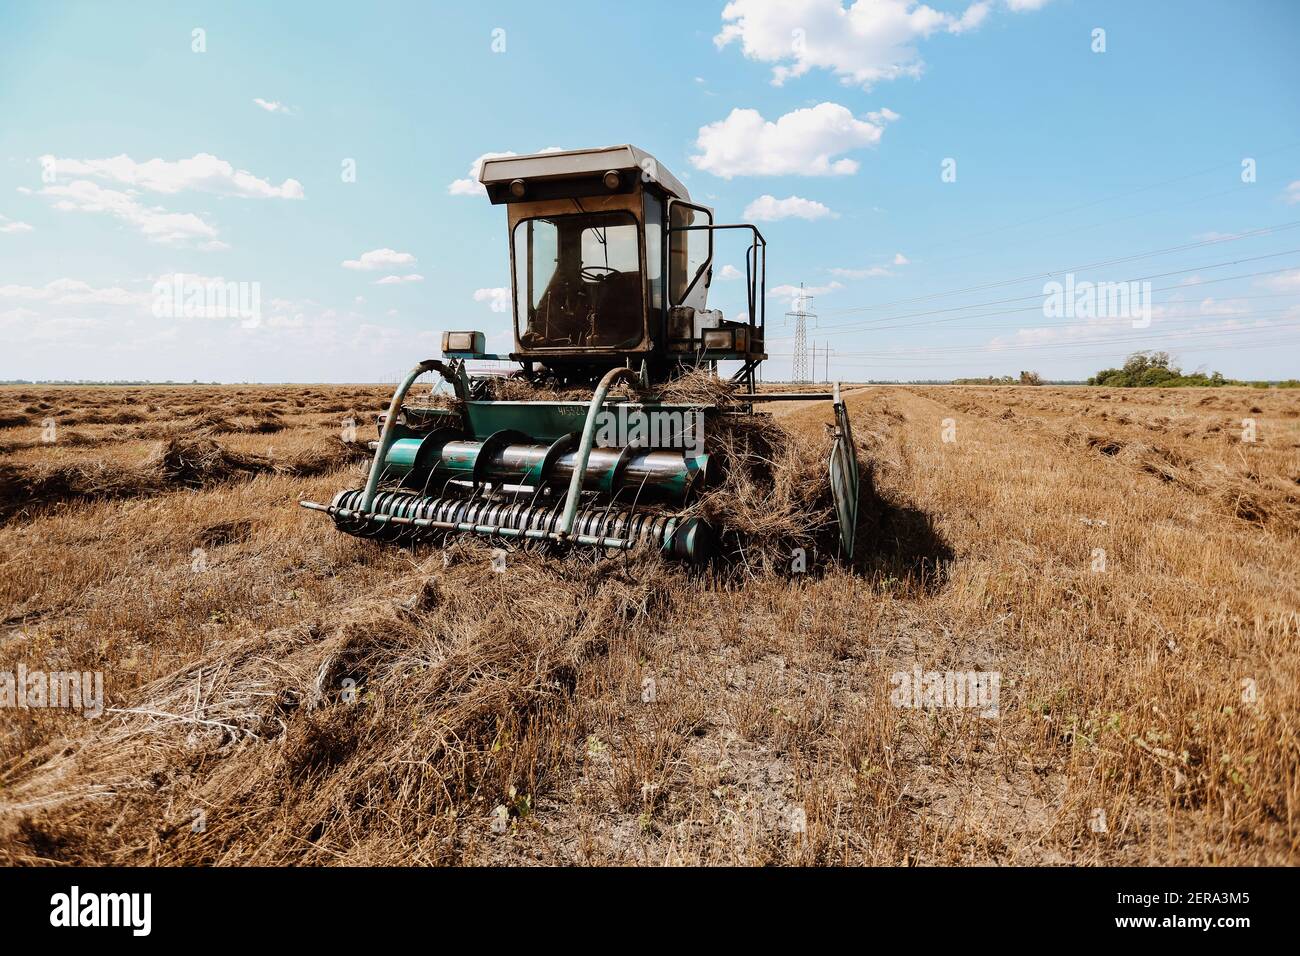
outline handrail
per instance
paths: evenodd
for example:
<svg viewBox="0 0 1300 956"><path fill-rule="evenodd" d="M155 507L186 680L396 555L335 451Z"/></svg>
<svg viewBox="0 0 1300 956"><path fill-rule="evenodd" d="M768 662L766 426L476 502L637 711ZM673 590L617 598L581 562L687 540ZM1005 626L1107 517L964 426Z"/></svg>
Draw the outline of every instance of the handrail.
<svg viewBox="0 0 1300 956"><path fill-rule="evenodd" d="M433 359L423 361L409 372L393 395L371 466L361 503L361 512L369 512L379 485L387 453L392 444L396 421L407 393L419 377L429 371L437 371L455 388L458 398L465 399L459 381L442 361Z"/></svg>
<svg viewBox="0 0 1300 956"><path fill-rule="evenodd" d="M597 419L610 387L620 378L637 379L636 373L628 367L613 368L603 376L596 388L589 408L568 490L562 519L557 535L562 542L571 534L576 515L587 464L594 442Z"/></svg>
<svg viewBox="0 0 1300 956"><path fill-rule="evenodd" d="M708 230L710 234L710 249L712 258L712 233L717 230L746 229L753 233L754 241L746 250L747 282L749 289L749 327L760 332L765 329L766 289L766 240L759 229L751 223L709 223L696 225L678 226L668 226L666 233ZM754 264L753 275L749 274L749 258L752 250ZM666 292L671 293L671 277L666 275ZM666 301L666 307L671 308L673 304L670 296ZM671 239L665 243L665 250L670 246Z"/></svg>

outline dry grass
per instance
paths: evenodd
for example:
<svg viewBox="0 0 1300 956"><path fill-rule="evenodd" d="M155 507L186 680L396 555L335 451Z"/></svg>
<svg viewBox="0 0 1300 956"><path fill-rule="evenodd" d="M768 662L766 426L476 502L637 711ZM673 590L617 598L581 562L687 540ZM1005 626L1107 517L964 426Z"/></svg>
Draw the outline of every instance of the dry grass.
<svg viewBox="0 0 1300 956"><path fill-rule="evenodd" d="M512 552L499 574L479 541L408 552L338 535L327 521L293 506L357 481L352 452L337 441L340 419L354 415L365 431L387 388L0 388L1 500L9 520L0 529L0 669L103 670L110 711L95 720L59 710L0 709L0 861L26 863L990 863L1296 863L1300 693L1300 578L1296 568L1300 395L1263 391L934 388L857 388L848 397L856 435L874 474L857 567L794 575L771 539L781 534L825 548L814 476L823 470L825 405L782 405L773 414L797 439L781 443L764 423L730 436L734 483L700 507L726 512L728 494L742 497L729 519L766 543L726 571L693 572L653 560ZM892 707L890 674L914 668L999 671L1000 715ZM58 421L60 442L41 442L41 422ZM1256 442L1242 442L1242 419L1254 419Z"/></svg>

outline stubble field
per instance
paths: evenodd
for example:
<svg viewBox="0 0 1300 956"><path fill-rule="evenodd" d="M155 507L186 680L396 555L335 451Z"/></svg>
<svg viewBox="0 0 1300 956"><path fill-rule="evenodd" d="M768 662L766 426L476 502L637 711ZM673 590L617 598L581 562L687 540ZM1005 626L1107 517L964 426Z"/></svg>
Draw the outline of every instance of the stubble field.
<svg viewBox="0 0 1300 956"><path fill-rule="evenodd" d="M847 397L860 456L873 471L860 558L851 569L815 564L809 573L696 572L654 559L510 552L500 573L485 542L402 550L348 537L295 503L357 485L365 447L340 440L342 421L354 418L363 443L391 390L383 386L9 387L0 390L0 670L103 672L106 712L95 717L49 708L0 707L0 863L247 864L603 863L640 864L1296 863L1300 856L1300 392L1275 390L852 386ZM997 716L966 707L897 708L893 675L919 670L999 674ZM773 410L796 434L820 431L830 409L807 402Z"/></svg>

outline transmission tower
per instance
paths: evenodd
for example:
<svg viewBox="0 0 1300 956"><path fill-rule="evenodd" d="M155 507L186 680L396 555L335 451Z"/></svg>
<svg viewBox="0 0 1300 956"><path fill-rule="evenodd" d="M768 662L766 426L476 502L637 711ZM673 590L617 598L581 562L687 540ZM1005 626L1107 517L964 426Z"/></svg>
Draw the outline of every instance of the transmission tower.
<svg viewBox="0 0 1300 956"><path fill-rule="evenodd" d="M810 310L809 305L813 297L805 293L803 282L792 304L794 309L786 314L786 318L795 320L795 335L792 366L792 381L796 383L807 383L811 381L811 370L806 337L807 323L809 319L816 320L816 314Z"/></svg>

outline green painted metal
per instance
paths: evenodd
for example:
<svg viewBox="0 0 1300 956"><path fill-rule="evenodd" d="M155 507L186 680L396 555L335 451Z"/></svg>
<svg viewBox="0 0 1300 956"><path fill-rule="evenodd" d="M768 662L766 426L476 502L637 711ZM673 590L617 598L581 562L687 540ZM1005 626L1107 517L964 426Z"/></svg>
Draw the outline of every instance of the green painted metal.
<svg viewBox="0 0 1300 956"><path fill-rule="evenodd" d="M567 537L572 531L579 503L583 481L588 461L594 442L598 417L610 387L621 378L636 380L636 374L628 367L613 368L603 376L596 388L589 407L580 442L576 466L571 477L559 533L562 539Z"/></svg>
<svg viewBox="0 0 1300 956"><path fill-rule="evenodd" d="M836 420L829 464L830 483L840 532L841 552L846 559L851 559L853 555L859 502L859 469L847 410L840 396L839 383L834 386L833 405Z"/></svg>
<svg viewBox="0 0 1300 956"><path fill-rule="evenodd" d="M512 429L525 433L540 442L551 442L571 433L581 433L591 407L590 401L501 401L473 400L465 403L465 415L471 436L482 438L501 430ZM661 412L704 412L709 406L690 404L647 402L613 402L604 404L605 409L615 413L621 408Z"/></svg>
<svg viewBox="0 0 1300 956"><path fill-rule="evenodd" d="M442 432L422 437L399 437L391 443L383 470L386 479L400 479L407 488L426 488L447 480L480 481L533 487L569 481L577 465L577 436L569 436L551 445L528 442L497 442L458 438L454 433ZM707 485L711 479L709 454L689 455L680 451L626 447L622 448L592 448L583 477L583 489L611 497L626 492L628 501L633 497L684 502L692 492Z"/></svg>
<svg viewBox="0 0 1300 956"><path fill-rule="evenodd" d="M397 419L406 395L417 379L426 372L437 370L447 375L444 364L437 360L425 360L410 371L394 393L387 414L363 493L360 510L369 510L383 473L388 451L395 437L395 430L398 426Z"/></svg>
<svg viewBox="0 0 1300 956"><path fill-rule="evenodd" d="M388 451L385 461L385 474L389 477L400 478L414 470L424 440L417 438L398 438L393 441Z"/></svg>

